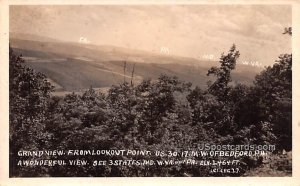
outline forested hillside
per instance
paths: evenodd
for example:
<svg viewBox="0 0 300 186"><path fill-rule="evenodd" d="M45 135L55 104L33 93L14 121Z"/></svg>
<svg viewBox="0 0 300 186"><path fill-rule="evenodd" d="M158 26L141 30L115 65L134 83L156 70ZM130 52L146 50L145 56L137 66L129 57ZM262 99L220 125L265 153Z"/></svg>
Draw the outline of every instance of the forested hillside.
<svg viewBox="0 0 300 186"><path fill-rule="evenodd" d="M184 164L173 166L70 166L18 166L18 160L25 160L31 157L18 155L19 150L34 151L65 149L128 149L156 151L158 150L179 152L187 150L197 150L197 144L207 143L212 144L239 144L276 145L276 149L271 156L275 156L283 150L292 151L292 54L281 54L275 64L264 69L255 78L253 85L241 84L232 84L232 74L235 69L237 60L240 54L234 44L227 53L221 55L219 65L211 67L207 72L207 76L213 77L206 88L201 88L174 76L160 75L158 79L144 79L140 82L133 82L131 78L127 78L121 83L111 86L106 94L96 91L93 87L81 94L70 93L62 97L52 96L53 86L47 80L46 76L29 68L25 61L10 48L9 67L10 78L9 85L10 107L10 177L51 176L241 176L256 167L260 167L263 163L260 158L240 157L239 171L234 174L209 172L207 166L191 166ZM165 160L169 157L157 156L155 160ZM58 158L68 160L69 156L61 156ZM84 159L92 161L94 157L88 156ZM291 167L284 168L280 171L290 171ZM109 158L102 155L101 159ZM37 161L41 157L35 157ZM129 158L124 156L123 160Z"/></svg>

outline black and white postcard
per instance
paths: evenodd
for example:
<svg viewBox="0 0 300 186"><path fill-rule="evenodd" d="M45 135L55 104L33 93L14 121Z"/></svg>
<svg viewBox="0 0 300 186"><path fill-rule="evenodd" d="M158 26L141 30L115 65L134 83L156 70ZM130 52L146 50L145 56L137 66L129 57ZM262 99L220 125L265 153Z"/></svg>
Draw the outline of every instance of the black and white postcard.
<svg viewBox="0 0 300 186"><path fill-rule="evenodd" d="M1 134L1 185L38 184L76 184L88 182L137 185L135 184L189 184L198 185L204 181L217 185L224 183L258 185L275 181L274 185L296 185L299 166L297 136L299 117L297 82L299 66L296 61L299 48L297 17L299 5L298 1L250 1L246 2L212 1L138 1L128 2L90 1L49 1L41 2L33 1L1 1L1 28Z"/></svg>

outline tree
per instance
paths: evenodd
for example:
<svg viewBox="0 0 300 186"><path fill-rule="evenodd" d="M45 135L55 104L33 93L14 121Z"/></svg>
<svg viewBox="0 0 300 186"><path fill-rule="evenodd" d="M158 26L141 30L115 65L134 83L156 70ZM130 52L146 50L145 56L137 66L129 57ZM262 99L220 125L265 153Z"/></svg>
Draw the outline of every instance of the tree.
<svg viewBox="0 0 300 186"><path fill-rule="evenodd" d="M278 137L278 148L283 148L287 150L290 150L292 146L292 54L284 54L279 56L279 60L271 67L269 66L256 77L254 82L256 95L259 99L258 98L258 103L261 107L260 111L265 113L265 120L271 123L276 136Z"/></svg>
<svg viewBox="0 0 300 186"><path fill-rule="evenodd" d="M149 137L149 144L155 143L160 140L163 135L158 129L162 127L163 120L167 119L175 112L178 102L175 93L182 93L188 90L191 85L189 83L185 83L181 81L176 77L169 77L165 75L161 75L157 81L153 81L147 80L141 83L137 88L137 95L138 99L137 110L140 113L138 123L139 121L139 132Z"/></svg>
<svg viewBox="0 0 300 186"><path fill-rule="evenodd" d="M10 95L9 105L10 113L9 111L10 147L10 155L11 165L10 174L15 174L16 169L15 169L17 157L17 152L22 149L31 150L42 149L49 139L49 135L45 130L45 126L47 111L47 102L50 97L50 94L53 88L44 75L33 70L25 65L21 55L16 55L11 47L9 50L9 97ZM34 172L39 170L33 170ZM16 174L22 174L20 172Z"/></svg>
<svg viewBox="0 0 300 186"><path fill-rule="evenodd" d="M256 98L258 107L257 112L264 113L264 118L261 120L270 123L272 130L277 138L277 146L278 150L282 149L291 150L292 146L292 54L281 54L276 62L273 66L269 66L258 75L255 77L253 93L252 93ZM288 34L292 37L292 28L288 26L285 30L283 34Z"/></svg>
<svg viewBox="0 0 300 186"><path fill-rule="evenodd" d="M212 94L218 97L218 99L224 101L228 98L228 94L230 90L230 88L228 84L232 81L231 76L231 71L235 69L236 63L237 58L240 56L239 51L236 50L236 46L234 44L229 51L230 52L226 55L222 54L219 63L220 61L220 67L212 67L212 68L208 70L207 76L212 75L216 76L216 79L214 83L209 83L208 91Z"/></svg>

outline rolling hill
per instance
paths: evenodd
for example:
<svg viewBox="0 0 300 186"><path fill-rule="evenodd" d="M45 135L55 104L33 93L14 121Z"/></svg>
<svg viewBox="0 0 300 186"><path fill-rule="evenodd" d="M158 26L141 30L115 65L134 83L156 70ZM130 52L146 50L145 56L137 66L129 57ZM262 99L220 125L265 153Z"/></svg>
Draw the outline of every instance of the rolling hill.
<svg viewBox="0 0 300 186"><path fill-rule="evenodd" d="M126 81L130 81L134 63L135 65L133 82L137 83L147 78L157 79L161 73L172 76L177 76L182 80L192 83L206 89L206 82L212 78L206 76L207 70L212 66L216 66L219 64L214 61L204 61L178 56L170 56L118 47L110 46L100 46L75 43L58 41L54 39L31 35L18 34L12 33L10 36L10 45L16 52L22 54L25 60L27 65L40 72L44 73L55 87L57 93L63 93L73 91L80 91L89 88L90 86L101 89L106 89L114 84L122 83L125 75ZM261 70L250 66L238 65L232 76L234 81L249 84L251 84L256 74ZM126 69L124 75L124 63L126 60Z"/></svg>

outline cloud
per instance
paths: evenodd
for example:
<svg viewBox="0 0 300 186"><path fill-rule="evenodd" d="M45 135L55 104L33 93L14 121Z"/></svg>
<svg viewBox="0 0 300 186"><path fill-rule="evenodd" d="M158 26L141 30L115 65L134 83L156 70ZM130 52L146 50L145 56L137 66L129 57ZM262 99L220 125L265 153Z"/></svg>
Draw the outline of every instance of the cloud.
<svg viewBox="0 0 300 186"><path fill-rule="evenodd" d="M271 61L277 56L279 51L291 51L291 43L290 39L286 37L282 37L282 32L285 26L291 26L291 7L286 5L119 5L106 5L90 6L86 5L78 6L51 6L47 5L41 6L28 6L11 6L10 17L10 30L14 32L20 32L45 36L66 41L78 41L82 43L88 43L93 40L93 44L102 45L112 45L150 51L159 51L162 46L167 47L171 50L170 54L191 57L196 57L200 54L217 54L221 52L226 52L233 43L240 44L242 50L250 56L258 56L261 61ZM261 46L261 50L256 49ZM276 47L276 51L271 49Z"/></svg>

